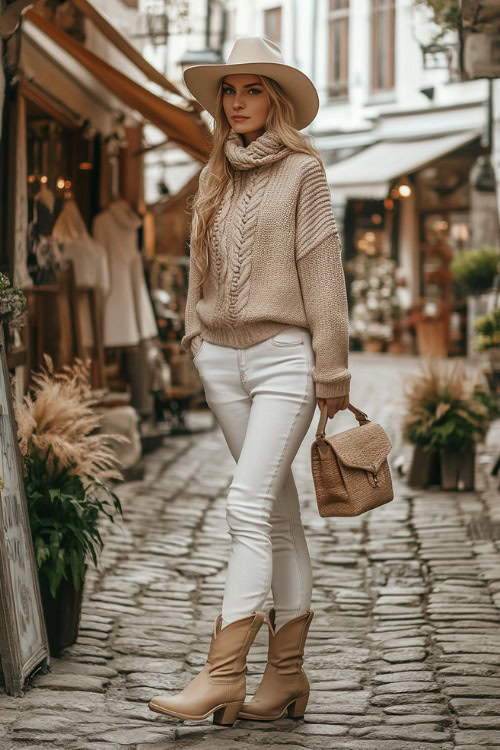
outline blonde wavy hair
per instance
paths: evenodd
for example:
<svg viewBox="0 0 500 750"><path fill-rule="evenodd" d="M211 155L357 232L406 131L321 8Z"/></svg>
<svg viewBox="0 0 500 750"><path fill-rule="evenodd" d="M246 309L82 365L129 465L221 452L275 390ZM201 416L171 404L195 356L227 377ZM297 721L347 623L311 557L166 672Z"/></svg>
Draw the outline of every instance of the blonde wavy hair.
<svg viewBox="0 0 500 750"><path fill-rule="evenodd" d="M200 276L199 285L203 284L209 272L208 232L221 201L228 182L233 178L234 170L225 154L224 145L231 129L223 108L223 87L221 84L217 96L211 154L203 173L203 182L191 203L192 218L190 244L191 254ZM320 155L313 145L309 136L302 134L291 125L294 115L292 104L279 84L268 76L258 76L269 97L270 103L265 129L274 131L285 146L295 152L308 154L316 158L322 164Z"/></svg>

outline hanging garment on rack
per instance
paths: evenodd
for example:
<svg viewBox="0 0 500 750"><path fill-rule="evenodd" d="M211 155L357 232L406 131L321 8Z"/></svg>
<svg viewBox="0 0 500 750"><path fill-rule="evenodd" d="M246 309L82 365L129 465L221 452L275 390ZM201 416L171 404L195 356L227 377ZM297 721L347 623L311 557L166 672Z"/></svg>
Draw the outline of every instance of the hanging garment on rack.
<svg viewBox="0 0 500 750"><path fill-rule="evenodd" d="M104 314L104 345L108 347L136 346L140 341L158 336L158 330L144 275L142 257L138 249L137 232L142 220L124 200L116 200L93 220L93 237L106 249L110 274L110 291L106 300Z"/></svg>
<svg viewBox="0 0 500 750"><path fill-rule="evenodd" d="M45 202L36 198L28 200L28 215L29 219L27 245L28 249L27 260L27 268L35 285L50 285L56 282L56 273L62 266L62 247L58 239L51 234L53 229L55 216Z"/></svg>
<svg viewBox="0 0 500 750"><path fill-rule="evenodd" d="M107 255L105 249L94 240L87 230L79 209L74 199L67 199L64 203L53 229L52 235L62 243L63 249L62 260L71 260L74 270L76 286L94 289L101 293L103 300L108 295L110 286L108 263ZM78 300L78 305L83 347L90 347L94 346L94 341L90 303L88 295L81 295Z"/></svg>

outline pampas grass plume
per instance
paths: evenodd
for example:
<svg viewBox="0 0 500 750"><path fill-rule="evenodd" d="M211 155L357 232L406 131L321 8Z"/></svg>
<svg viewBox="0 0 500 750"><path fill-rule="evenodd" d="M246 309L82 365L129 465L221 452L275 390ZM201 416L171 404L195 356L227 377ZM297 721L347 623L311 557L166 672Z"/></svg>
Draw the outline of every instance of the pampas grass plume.
<svg viewBox="0 0 500 750"><path fill-rule="evenodd" d="M16 400L14 405L18 431L18 437L21 454L26 457L34 451L43 456L51 448L47 458L48 472L54 471L54 458L60 467L69 467L71 473L82 477L89 476L102 481L113 478L122 478L117 468L117 458L110 444L110 439L125 443L127 438L117 435L98 434L100 419L93 408L97 402L92 399L89 376L90 363L79 359L71 366L66 366L56 374L51 358L44 354L45 366L38 372L33 374L33 386L30 393L21 400Z"/></svg>

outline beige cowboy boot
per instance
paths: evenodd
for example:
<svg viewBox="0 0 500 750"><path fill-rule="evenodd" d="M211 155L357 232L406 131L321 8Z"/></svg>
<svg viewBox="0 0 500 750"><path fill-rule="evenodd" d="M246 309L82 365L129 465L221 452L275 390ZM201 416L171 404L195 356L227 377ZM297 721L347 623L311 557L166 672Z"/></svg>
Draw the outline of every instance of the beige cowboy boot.
<svg viewBox="0 0 500 750"><path fill-rule="evenodd" d="M213 713L215 724L233 725L246 696L246 658L250 647L265 618L264 612L255 612L248 617L233 622L221 629L222 617L220 613L214 622L212 639L206 664L201 672L176 696L156 696L149 702L149 708L154 711L184 720L198 720L206 718Z"/></svg>
<svg viewBox="0 0 500 750"><path fill-rule="evenodd" d="M314 614L311 610L287 622L276 632L274 628L275 620L275 612L273 607L266 613L269 630L268 662L262 679L253 698L244 704L239 713L239 718L267 721L275 720L281 718L286 710L290 718L303 718L308 701L310 688L308 679L302 667L305 643L310 624Z"/></svg>

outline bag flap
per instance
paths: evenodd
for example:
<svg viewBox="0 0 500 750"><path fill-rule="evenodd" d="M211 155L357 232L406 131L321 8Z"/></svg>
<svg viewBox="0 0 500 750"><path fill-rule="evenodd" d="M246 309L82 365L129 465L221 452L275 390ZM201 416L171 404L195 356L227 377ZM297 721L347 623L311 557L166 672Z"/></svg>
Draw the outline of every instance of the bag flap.
<svg viewBox="0 0 500 750"><path fill-rule="evenodd" d="M340 462L348 467L361 469L376 474L386 459L392 447L390 440L381 426L377 423L369 422L367 424L349 429L338 434L323 439L331 445Z"/></svg>

